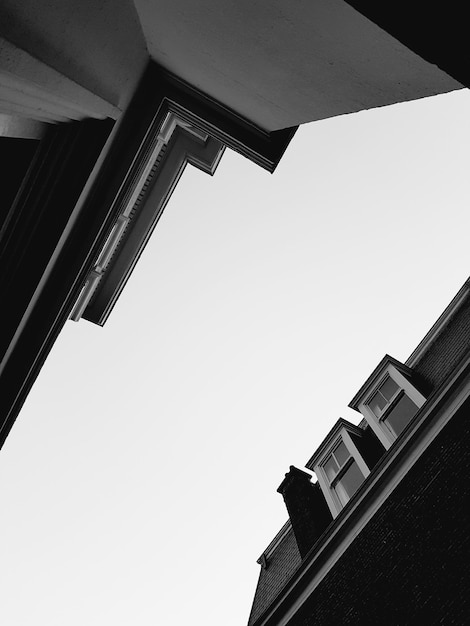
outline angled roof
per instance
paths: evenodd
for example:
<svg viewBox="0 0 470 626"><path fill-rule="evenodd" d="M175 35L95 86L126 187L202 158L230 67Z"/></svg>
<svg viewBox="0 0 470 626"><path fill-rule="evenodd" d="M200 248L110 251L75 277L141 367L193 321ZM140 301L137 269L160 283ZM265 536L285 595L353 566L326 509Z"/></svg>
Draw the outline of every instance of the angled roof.
<svg viewBox="0 0 470 626"><path fill-rule="evenodd" d="M256 592L256 600L253 604L248 624L253 624L268 608L291 577L301 564L301 559L290 520L282 528L257 561L262 565Z"/></svg>
<svg viewBox="0 0 470 626"><path fill-rule="evenodd" d="M285 623L278 620L280 615L288 615L298 597L306 598L306 586L312 590L346 549L352 539L357 535L381 504L394 489L400 477L404 477L409 469L410 458L415 462L436 433L446 425L463 400L456 401L456 390L464 389L464 399L470 395L470 285L467 281L407 361L407 366L397 363L408 374L419 377L428 389L428 400L419 411L407 436L399 440L386 452L347 505L328 527L312 547L309 553L301 561L293 533L287 538L286 530L288 525L284 526L265 551L267 570L261 569L248 626ZM335 424L319 449L348 421L340 419ZM373 372L372 377L391 357L386 356ZM260 558L257 563L265 563L264 559Z"/></svg>

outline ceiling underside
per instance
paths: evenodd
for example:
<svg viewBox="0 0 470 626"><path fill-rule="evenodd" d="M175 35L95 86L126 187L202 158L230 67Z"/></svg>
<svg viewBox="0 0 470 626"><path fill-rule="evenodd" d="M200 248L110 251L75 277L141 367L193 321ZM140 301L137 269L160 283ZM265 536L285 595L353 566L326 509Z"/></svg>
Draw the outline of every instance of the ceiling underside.
<svg viewBox="0 0 470 626"><path fill-rule="evenodd" d="M422 59L354 10L342 0L298 0L292 3L285 0L168 0L134 0L150 55L160 65L266 130L274 130L365 109L428 96L458 89L461 85L438 68Z"/></svg>

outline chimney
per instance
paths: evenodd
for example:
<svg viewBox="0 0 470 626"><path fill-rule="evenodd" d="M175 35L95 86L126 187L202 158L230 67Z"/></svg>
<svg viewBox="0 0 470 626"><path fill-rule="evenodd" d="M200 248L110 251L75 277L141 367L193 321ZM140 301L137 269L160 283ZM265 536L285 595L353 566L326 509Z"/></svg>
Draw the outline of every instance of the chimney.
<svg viewBox="0 0 470 626"><path fill-rule="evenodd" d="M293 466L290 466L290 470L277 490L283 496L288 512L300 554L303 559L316 541L332 520L332 516L320 488L317 483L311 483L311 475Z"/></svg>

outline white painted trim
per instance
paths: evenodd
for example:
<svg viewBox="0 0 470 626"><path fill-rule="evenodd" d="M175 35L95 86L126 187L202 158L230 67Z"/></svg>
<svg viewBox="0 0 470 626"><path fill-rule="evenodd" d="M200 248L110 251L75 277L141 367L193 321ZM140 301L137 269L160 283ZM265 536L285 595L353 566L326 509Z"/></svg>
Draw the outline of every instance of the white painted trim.
<svg viewBox="0 0 470 626"><path fill-rule="evenodd" d="M344 429L342 436L345 444L352 457L354 458L358 465L365 478L370 474L370 471L362 456L357 447L353 441L347 429Z"/></svg>
<svg viewBox="0 0 470 626"><path fill-rule="evenodd" d="M316 474L319 485L325 498L333 518L337 517L345 507L336 493L329 480L323 468L326 458L332 454L334 450L341 441L344 443L350 455L357 464L365 479L369 475L370 471L360 453L357 447L354 443L346 427L342 426L336 436L325 450L314 466L313 470Z"/></svg>
<svg viewBox="0 0 470 626"><path fill-rule="evenodd" d="M324 471L322 464L326 458L323 458L321 462L314 466L314 471L317 477L318 482L333 517L334 519L340 513L342 506L335 496ZM328 452L325 456L329 455Z"/></svg>
<svg viewBox="0 0 470 626"><path fill-rule="evenodd" d="M71 314L69 318L73 321L79 321L83 314L89 301L93 295L102 277L102 273L94 268L90 273Z"/></svg>
<svg viewBox="0 0 470 626"><path fill-rule="evenodd" d="M362 400L358 404L358 409L362 414L383 446L388 450L397 438L386 425L380 417L376 416L369 406L370 400L387 376L393 379L396 383L420 409L426 401L426 399L395 366L392 362L388 362L380 371L364 392Z"/></svg>
<svg viewBox="0 0 470 626"><path fill-rule="evenodd" d="M145 165L135 183L132 192L126 202L125 208L117 218L112 230L106 241L90 274L76 302L69 319L76 322L80 320L98 285L99 280L96 279L96 275L102 276L106 270L106 266L113 255L123 235L129 221L129 217L147 179L164 146L168 144L176 128L180 127L203 141L207 139L208 135L179 118L175 113L169 111L166 115L160 126L155 145Z"/></svg>

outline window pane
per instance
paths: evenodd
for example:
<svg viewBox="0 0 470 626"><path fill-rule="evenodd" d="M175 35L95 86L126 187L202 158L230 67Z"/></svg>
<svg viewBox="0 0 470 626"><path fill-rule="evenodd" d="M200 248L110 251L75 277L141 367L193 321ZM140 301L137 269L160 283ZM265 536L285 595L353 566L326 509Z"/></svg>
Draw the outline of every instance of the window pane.
<svg viewBox="0 0 470 626"><path fill-rule="evenodd" d="M348 450L343 442L341 442L334 450L334 455L340 467L344 465L344 464L347 460L349 458L350 454Z"/></svg>
<svg viewBox="0 0 470 626"><path fill-rule="evenodd" d="M380 392L376 392L369 403L369 406L376 416L380 416L384 408L387 404L387 402L381 394Z"/></svg>
<svg viewBox="0 0 470 626"><path fill-rule="evenodd" d="M332 456L330 456L326 463L323 466L324 469L327 476L330 481L335 477L338 471L338 466L336 462Z"/></svg>
<svg viewBox="0 0 470 626"><path fill-rule="evenodd" d="M357 490L364 480L364 477L356 462L353 462L336 485L336 491L342 503L345 504Z"/></svg>
<svg viewBox="0 0 470 626"><path fill-rule="evenodd" d="M385 421L395 435L399 435L411 420L418 410L417 405L405 394L387 417Z"/></svg>
<svg viewBox="0 0 470 626"><path fill-rule="evenodd" d="M381 386L380 391L387 400L391 400L399 390L399 387L395 381L392 378L388 377Z"/></svg>

